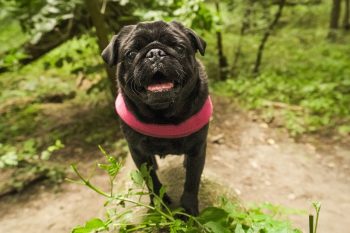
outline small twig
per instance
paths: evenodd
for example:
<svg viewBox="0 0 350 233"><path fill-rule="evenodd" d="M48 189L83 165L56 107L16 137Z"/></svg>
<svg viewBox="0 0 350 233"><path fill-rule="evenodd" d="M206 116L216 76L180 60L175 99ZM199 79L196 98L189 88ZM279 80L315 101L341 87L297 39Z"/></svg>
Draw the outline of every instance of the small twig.
<svg viewBox="0 0 350 233"><path fill-rule="evenodd" d="M313 233L317 233L318 222L320 210L321 208L321 204L318 202L314 202L313 205L316 211L316 219L315 228Z"/></svg>
<svg viewBox="0 0 350 233"><path fill-rule="evenodd" d="M151 210L153 210L157 212L168 219L172 221L174 221L174 217L165 213L162 211L150 205L149 205L139 202L133 200L128 198L116 197L114 198L117 200L119 200L131 203L136 205L145 207Z"/></svg>
<svg viewBox="0 0 350 233"><path fill-rule="evenodd" d="M304 108L300 106L295 105L291 105L284 103L280 102L268 101L267 100L263 102L263 105L267 107L279 108L283 109L287 109L295 111L304 111Z"/></svg>
<svg viewBox="0 0 350 233"><path fill-rule="evenodd" d="M317 213L316 216L316 221L315 226L314 233L317 233L318 221L319 217L319 213Z"/></svg>
<svg viewBox="0 0 350 233"><path fill-rule="evenodd" d="M71 165L71 166L73 170L78 176L82 181L84 185L85 185L99 194L100 194L106 197L111 198L111 196L103 191L99 189L95 186L91 184L89 180L87 180L80 174L75 165Z"/></svg>
<svg viewBox="0 0 350 233"><path fill-rule="evenodd" d="M309 233L315 233L313 231L314 227L313 226L314 220L314 216L313 215L309 215Z"/></svg>
<svg viewBox="0 0 350 233"><path fill-rule="evenodd" d="M160 226L162 227L171 225L172 223L167 222L165 223L159 223L155 224L154 222L153 224L151 223L146 224L151 227L160 227ZM140 225L138 226L133 227L135 228L131 228L126 231L130 232L134 232L136 230L143 229L141 230L145 231L145 227L144 225Z"/></svg>
<svg viewBox="0 0 350 233"><path fill-rule="evenodd" d="M286 2L286 0L280 0L279 2L279 6L277 11L275 14L274 20L271 22L264 34L259 46L255 63L253 70L254 77L255 75L256 77L259 73L259 71L263 54L266 42L267 42L274 29L278 23L280 18L282 14L283 9Z"/></svg>
<svg viewBox="0 0 350 233"><path fill-rule="evenodd" d="M197 225L203 229L207 229L195 218L197 217L193 217L193 216L183 212L177 212L176 214L185 216L186 217L193 219L195 223L196 221Z"/></svg>
<svg viewBox="0 0 350 233"><path fill-rule="evenodd" d="M110 188L111 186L110 191L110 195L113 196L114 184L114 179L111 177L109 177L110 183Z"/></svg>
<svg viewBox="0 0 350 233"><path fill-rule="evenodd" d="M65 178L66 181L70 182L75 184L84 185L84 183L79 181L68 178Z"/></svg>
<svg viewBox="0 0 350 233"><path fill-rule="evenodd" d="M85 179L80 173L75 165L71 165L71 166L73 170L82 181L84 185L85 185L97 193L102 195L108 198L113 198L117 200L122 201L128 202L136 205L145 207L151 210L153 210L157 212L168 219L172 221L174 220L174 217L165 213L162 211L152 206L130 199L121 197L111 196L108 194L99 189L95 186L90 183L90 181ZM170 210L168 209L167 209L168 211Z"/></svg>
<svg viewBox="0 0 350 233"><path fill-rule="evenodd" d="M142 186L142 190L146 189L145 188L145 184L146 186L145 181ZM142 195L139 195L139 197L138 201L140 202L142 197Z"/></svg>
<svg viewBox="0 0 350 233"><path fill-rule="evenodd" d="M105 14L107 2L107 0L103 0L102 2L102 6L100 12L101 14Z"/></svg>

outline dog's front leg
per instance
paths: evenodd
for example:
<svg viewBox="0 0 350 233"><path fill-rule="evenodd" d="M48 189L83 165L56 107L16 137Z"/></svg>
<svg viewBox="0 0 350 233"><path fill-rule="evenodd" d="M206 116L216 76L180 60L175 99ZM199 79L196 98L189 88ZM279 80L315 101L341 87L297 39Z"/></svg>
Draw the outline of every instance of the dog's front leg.
<svg viewBox="0 0 350 233"><path fill-rule="evenodd" d="M156 164L153 163L154 157L154 155L146 154L143 153L135 148L130 147L130 152L134 162L138 169L143 165L141 164L145 164L147 168L150 172L150 176L152 180L153 186L154 187L149 187L147 188L151 191L153 190L154 194L159 195L160 189L162 185L156 173L156 167L155 169ZM171 204L171 201L170 197L166 194L164 194L163 199L163 201L167 204ZM154 196L153 194L150 194L150 199L152 205Z"/></svg>
<svg viewBox="0 0 350 233"><path fill-rule="evenodd" d="M197 216L199 212L198 207L198 195L201 175L204 167L206 152L206 142L200 144L195 146L192 151L186 154L186 161L185 165L186 171L186 178L184 186L184 191L181 198L181 204L184 209L188 213L192 215Z"/></svg>

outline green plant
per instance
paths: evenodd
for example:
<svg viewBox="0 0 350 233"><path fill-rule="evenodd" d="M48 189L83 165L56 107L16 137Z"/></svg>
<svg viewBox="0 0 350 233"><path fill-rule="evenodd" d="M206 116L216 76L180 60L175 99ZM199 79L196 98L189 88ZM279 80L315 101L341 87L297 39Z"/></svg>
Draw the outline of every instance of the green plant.
<svg viewBox="0 0 350 233"><path fill-rule="evenodd" d="M338 129L339 132L345 134L350 131L346 127L350 121L350 102L348 74L350 74L344 58L344 61L335 64L330 58L328 67L316 68L317 64L312 64L307 67L293 62L286 71L273 70L265 72L255 79L241 76L235 79L231 79L225 82L215 83L212 85L214 92L222 95L223 93L229 96L234 97L244 106L249 109L257 109L265 112L273 110L275 114L282 118L285 127L290 130L292 135L298 135L307 132L313 132L324 129L331 128ZM329 74L333 77L334 81L329 79ZM314 70L309 66L315 66Z"/></svg>
<svg viewBox="0 0 350 233"><path fill-rule="evenodd" d="M240 233L267 232L271 233L276 232L297 233L301 231L292 227L289 222L278 220L277 215L281 212L281 208L268 204L258 206L246 209L231 201L225 198L221 198L221 204L217 207L212 206L204 209L197 218L184 212L182 208L170 209L163 201L163 197L166 189L162 187L159 196L153 192L152 180L146 166L142 166L140 170L131 172L131 178L133 186L124 193L114 192L114 185L117 175L122 167L122 163L99 147L108 162L104 164L98 164L98 167L102 169L108 173L111 187L109 192L104 191L100 188L91 183L90 178L85 178L80 172L75 165L71 165L73 170L79 178L79 180L67 179L70 181L86 186L107 199L105 206L111 208L107 211L106 220L94 218L86 222L85 226L78 226L73 229L71 233L86 233L111 231L128 232L183 232L231 233L229 232ZM153 205L147 204L141 200L144 196L148 197L151 193L153 197ZM136 211L142 208L148 211ZM149 187L148 191L144 191L146 186Z"/></svg>
<svg viewBox="0 0 350 233"><path fill-rule="evenodd" d="M51 145L40 153L37 153L36 144L33 139L29 139L23 143L22 149L18 149L12 146L0 144L0 168L15 167L20 166L25 163L30 164L39 163L37 162L45 161L49 160L53 152L63 148L64 146L60 140L56 140L55 144Z"/></svg>
<svg viewBox="0 0 350 233"><path fill-rule="evenodd" d="M16 145L16 147L9 145L0 144L0 168L11 173L11 178L4 183L0 185L0 194L6 193L15 190L19 191L35 180L43 178L47 178L56 183L63 181L63 169L50 163L49 160L53 152L60 150L65 146L58 139L54 144L48 147L44 150L40 152L37 151L37 146L35 140L29 139L21 145Z"/></svg>
<svg viewBox="0 0 350 233"><path fill-rule="evenodd" d="M235 51L240 54L238 61L233 68L230 79L226 82L212 82L212 90L220 95L228 95L237 100L243 107L265 113L273 110L274 115L269 118L272 120L277 119L279 125L288 128L292 135L296 136L305 133L329 132L330 130L337 131L343 135L349 135L350 111L350 90L349 47L346 41L350 40L348 34L342 35L337 42L331 43L325 39L329 30L324 27L329 20L325 15L330 6L328 2L311 6L299 5L285 8L277 34L273 33L266 45L260 75L254 78L251 74L252 67L261 33L271 19L262 18L271 15L269 11L275 4L270 5L264 2L247 3L252 8L249 17L244 17L244 5L242 1L235 1L234 15L230 9L222 8L224 25L231 25L223 32L223 45L230 64L234 63ZM215 35L205 35L208 46L207 54L203 59L208 69L209 76L212 81L219 75L213 64L215 51L210 49L215 46ZM241 39L238 33L243 25L246 21L246 30ZM260 8L265 5L265 9Z"/></svg>
<svg viewBox="0 0 350 233"><path fill-rule="evenodd" d="M315 210L316 214L316 219L314 223L314 215L310 214L309 217L309 233L317 233L317 231L319 216L321 207L321 203L319 202L313 202L312 205Z"/></svg>
<svg viewBox="0 0 350 233"><path fill-rule="evenodd" d="M204 0L176 0L170 1L165 0L161 1L150 1L145 4L143 0L139 3L139 7L135 10L134 15L138 16L143 20L167 20L165 21L177 20L181 22L187 26L192 28L204 30L211 30L213 27L214 19L213 12L211 12L207 3L206 5Z"/></svg>

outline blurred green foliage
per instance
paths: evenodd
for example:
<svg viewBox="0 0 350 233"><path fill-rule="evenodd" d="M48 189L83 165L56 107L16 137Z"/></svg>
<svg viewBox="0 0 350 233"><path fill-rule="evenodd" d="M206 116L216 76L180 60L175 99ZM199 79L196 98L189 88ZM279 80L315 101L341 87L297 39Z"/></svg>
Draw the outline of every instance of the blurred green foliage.
<svg viewBox="0 0 350 233"><path fill-rule="evenodd" d="M11 167L15 167L20 165L20 163L32 163L40 160L45 161L50 159L51 154L55 151L60 149L64 147L60 140L56 140L55 144L51 145L45 150L37 154L36 143L33 139L30 139L25 141L20 149L13 147L1 144L0 145L1 154L4 154L0 158L0 168Z"/></svg>
<svg viewBox="0 0 350 233"><path fill-rule="evenodd" d="M146 1L141 4L142 8L137 8L134 13L136 15L140 17L141 19L150 21L155 20L161 20L170 21L175 19L192 28L207 31L211 30L214 25L214 16L208 5L204 3L204 0L172 0L168 1Z"/></svg>
<svg viewBox="0 0 350 233"><path fill-rule="evenodd" d="M236 100L242 107L259 111L263 119L267 122L288 128L292 135L314 132L333 131L345 136L350 134L350 36L348 31L340 31L336 39L332 41L327 40L329 17L331 1L319 1L319 3L301 4L306 1L292 1L295 5L286 7L279 23L267 43L259 76L253 76L252 70L261 38L277 9L276 1L237 0L213 1L195 0L133 1L123 0L115 1L103 0L101 9L109 25L114 21L111 31L136 18L143 20L177 20L194 29L205 39L208 45L205 56L200 58L206 66L212 91L219 95L227 95ZM68 146L78 141L84 145L111 144L117 134L117 127L110 127L116 120L113 109L109 108L104 67L91 25L77 25L85 29L33 62L22 66L19 61L28 55L23 52L23 44L37 41L38 37L53 29L60 30L56 25L67 19L75 19L81 16L87 17L83 1L77 0L67 2L60 0L6 0L0 2L0 141L2 143L1 158L10 163L14 157L8 151L21 154L22 146L28 140L36 140L36 150L40 151L59 139ZM217 31L222 33L223 50L229 64L227 81L218 82L219 74L217 40ZM109 18L108 11L109 7L118 11L118 17ZM241 28L246 19L247 26L243 35ZM126 7L131 11L119 12L122 7ZM239 48L237 64L233 64ZM246 9L250 9L250 15L245 15ZM214 4L219 2L220 10Z"/></svg>
<svg viewBox="0 0 350 233"><path fill-rule="evenodd" d="M3 173L3 175L10 174L9 178L0 183L0 195L13 192L15 190L20 191L31 183L44 178L48 178L54 183L62 182L64 174L62 166L53 163L49 161L51 156L54 152L63 148L64 146L59 139L56 142L40 152L38 152L37 143L34 139L28 139L21 144L17 144L16 147L4 144L0 144L0 168Z"/></svg>
<svg viewBox="0 0 350 233"><path fill-rule="evenodd" d="M77 5L82 4L82 0L60 1L62 0L28 0L24 1L20 0L5 0L0 2L0 7L4 10L0 15L1 18L10 17L16 17L16 18L20 24L22 29L33 36L31 40L33 43L39 38L42 33L47 32L53 30L58 23L65 19L69 19L74 17L74 11Z"/></svg>
<svg viewBox="0 0 350 233"><path fill-rule="evenodd" d="M14 20L10 18L3 18L5 19L1 19L0 30L0 54L4 53L10 49L14 49L18 47L21 44L28 40L29 36L22 31L19 22ZM12 39L16 37L16 40Z"/></svg>
<svg viewBox="0 0 350 233"><path fill-rule="evenodd" d="M87 75L97 72L101 72L103 66L98 55L98 50L95 38L88 35L84 35L78 38L74 38L61 46L51 51L40 59L21 69L0 74L0 87L4 87L0 95L0 99L3 102L12 98L29 96L39 99L50 93L66 93L66 94L75 90L75 83L76 75L81 72Z"/></svg>
<svg viewBox="0 0 350 233"><path fill-rule="evenodd" d="M326 39L328 31L327 27L329 2L318 5L304 6L298 6L291 9L287 8L282 18L284 25L269 41L265 53L265 57L263 61L263 69L259 76L255 78L251 76L251 67L257 45L256 33L249 33L244 38L238 73L224 83L213 83L213 90L217 93L224 93L234 97L246 107L250 109L259 109L269 116L271 122L276 117L280 117L292 134L297 135L307 132L312 132L329 129L334 129L343 134L349 134L350 116L350 48L349 43L350 35L345 33L335 42L330 42ZM233 34L231 27L225 36L238 43L238 36ZM236 47L228 44L226 39L225 48ZM234 55L228 50L229 58ZM280 108L274 107L274 103Z"/></svg>

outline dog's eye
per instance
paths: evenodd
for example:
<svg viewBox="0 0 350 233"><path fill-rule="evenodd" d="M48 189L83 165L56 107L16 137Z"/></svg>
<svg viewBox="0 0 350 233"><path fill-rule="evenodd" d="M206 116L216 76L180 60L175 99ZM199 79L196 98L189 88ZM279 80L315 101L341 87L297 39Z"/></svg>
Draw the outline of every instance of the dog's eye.
<svg viewBox="0 0 350 233"><path fill-rule="evenodd" d="M175 46L175 50L180 54L183 55L185 52L185 47L181 46Z"/></svg>
<svg viewBox="0 0 350 233"><path fill-rule="evenodd" d="M130 51L126 53L126 57L131 60L135 58L137 54L135 51Z"/></svg>

